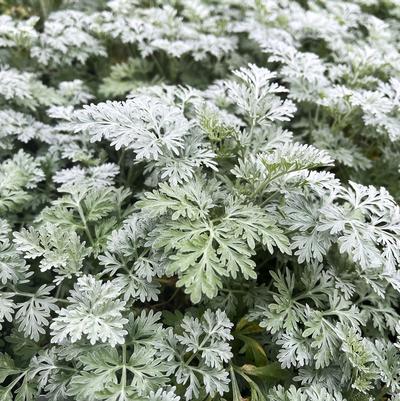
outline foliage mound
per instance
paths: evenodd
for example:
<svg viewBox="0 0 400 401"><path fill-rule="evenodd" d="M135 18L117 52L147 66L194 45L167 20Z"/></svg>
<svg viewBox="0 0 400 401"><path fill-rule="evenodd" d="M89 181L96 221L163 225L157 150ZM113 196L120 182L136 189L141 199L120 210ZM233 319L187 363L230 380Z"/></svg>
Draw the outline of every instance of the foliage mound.
<svg viewBox="0 0 400 401"><path fill-rule="evenodd" d="M0 401L192 401L357 401L400 400L400 215L399 200L400 112L400 4L398 0L110 0L73 0L9 1L0 1L0 368Z"/></svg>

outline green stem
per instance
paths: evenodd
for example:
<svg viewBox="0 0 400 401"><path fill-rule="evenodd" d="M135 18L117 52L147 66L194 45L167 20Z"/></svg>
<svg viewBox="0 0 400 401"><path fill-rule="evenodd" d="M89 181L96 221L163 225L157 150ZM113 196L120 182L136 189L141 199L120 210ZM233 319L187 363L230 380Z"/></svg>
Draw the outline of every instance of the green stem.
<svg viewBox="0 0 400 401"><path fill-rule="evenodd" d="M229 289L229 288L227 289L221 288L220 291L226 293L233 293L242 294L246 294L249 292L245 290L233 289Z"/></svg>
<svg viewBox="0 0 400 401"><path fill-rule="evenodd" d="M166 78L165 75L164 71L159 62L157 58L154 54L153 52L151 55L151 56L161 77Z"/></svg>
<svg viewBox="0 0 400 401"><path fill-rule="evenodd" d="M278 193L274 192L269 196L262 202L260 206L261 206L261 208L265 207L277 194Z"/></svg>
<svg viewBox="0 0 400 401"><path fill-rule="evenodd" d="M210 334L209 334L207 335L206 335L202 342L201 341L199 348L198 346L199 351L206 343L209 339L210 338ZM185 363L187 365L189 365L192 360L197 356L198 352L194 352Z"/></svg>
<svg viewBox="0 0 400 401"><path fill-rule="evenodd" d="M87 223L82 207L80 203L81 202L78 202L76 203L78 212L81 220L83 224L84 230L87 235L88 238L91 245L92 246L94 246L94 241L88 226Z"/></svg>
<svg viewBox="0 0 400 401"><path fill-rule="evenodd" d="M39 0L40 8L41 15L43 20L46 20L52 8L54 8L55 7L51 7L51 0Z"/></svg>
<svg viewBox="0 0 400 401"><path fill-rule="evenodd" d="M126 355L126 344L123 344L122 347L122 366L121 383L121 387L125 389L127 380L126 364L127 360Z"/></svg>
<svg viewBox="0 0 400 401"><path fill-rule="evenodd" d="M250 141L252 140L253 134L254 129L256 124L256 118L254 115L251 119L249 135L250 137Z"/></svg>
<svg viewBox="0 0 400 401"><path fill-rule="evenodd" d="M13 288L14 291L12 292L7 292L7 294L12 294L16 296L20 296L30 298L34 298L36 295L37 294L20 291L16 290L18 289ZM53 298L56 302L65 303L65 304L69 304L68 300L59 298Z"/></svg>

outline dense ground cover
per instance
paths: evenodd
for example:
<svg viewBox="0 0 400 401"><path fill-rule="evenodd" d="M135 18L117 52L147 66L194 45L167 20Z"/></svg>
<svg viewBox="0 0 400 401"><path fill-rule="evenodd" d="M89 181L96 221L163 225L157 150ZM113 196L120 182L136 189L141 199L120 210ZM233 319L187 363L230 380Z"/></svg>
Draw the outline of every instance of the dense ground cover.
<svg viewBox="0 0 400 401"><path fill-rule="evenodd" d="M0 1L0 359L0 401L30 401L42 396L55 401L165 401L192 400L307 401L400 400L400 211L399 207L400 103L400 3L396 0L279 0L213 0L5 1Z"/></svg>

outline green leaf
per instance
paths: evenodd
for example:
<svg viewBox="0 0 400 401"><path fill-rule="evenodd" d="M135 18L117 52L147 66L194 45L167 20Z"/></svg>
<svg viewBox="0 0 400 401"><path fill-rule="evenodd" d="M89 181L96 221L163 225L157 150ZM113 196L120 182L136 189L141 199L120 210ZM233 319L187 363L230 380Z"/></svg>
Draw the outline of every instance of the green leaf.
<svg viewBox="0 0 400 401"><path fill-rule="evenodd" d="M0 384L4 382L9 376L12 376L21 372L21 370L16 367L14 363L14 362L9 355L4 353L0 353Z"/></svg>
<svg viewBox="0 0 400 401"><path fill-rule="evenodd" d="M256 366L248 364L243 365L241 368L246 375L255 376L262 379L268 379L283 380L288 377L289 372L286 370L281 368L279 362L272 362L274 363L269 363L263 366Z"/></svg>

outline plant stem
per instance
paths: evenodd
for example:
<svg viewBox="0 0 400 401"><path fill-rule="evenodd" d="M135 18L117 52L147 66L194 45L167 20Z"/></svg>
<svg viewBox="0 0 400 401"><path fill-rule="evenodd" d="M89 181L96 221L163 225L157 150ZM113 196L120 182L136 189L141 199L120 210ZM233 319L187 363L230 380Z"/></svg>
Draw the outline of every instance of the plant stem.
<svg viewBox="0 0 400 401"><path fill-rule="evenodd" d="M81 220L83 224L84 230L87 235L88 238L91 245L94 246L94 241L89 229L82 207L80 203L81 202L78 202L76 203L78 212Z"/></svg>
<svg viewBox="0 0 400 401"><path fill-rule="evenodd" d="M41 13L42 15L42 19L45 20L47 18L48 14L48 7L47 0L39 0Z"/></svg>
<svg viewBox="0 0 400 401"><path fill-rule="evenodd" d="M126 344L123 344L122 347L122 368L121 383L121 387L125 389L126 385L126 379L127 381L126 372Z"/></svg>
<svg viewBox="0 0 400 401"><path fill-rule="evenodd" d="M20 296L30 298L35 298L36 294L27 292L19 291L13 288L15 290L11 292L7 292L7 294L12 294L16 296ZM57 302L68 304L69 304L68 300L60 298L54 298L53 296L53 299Z"/></svg>

